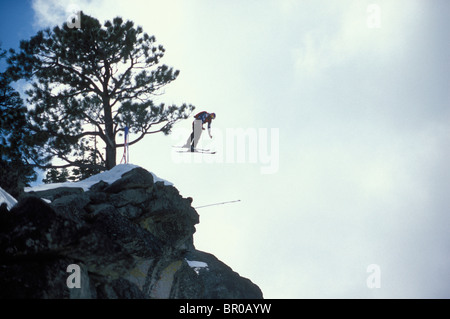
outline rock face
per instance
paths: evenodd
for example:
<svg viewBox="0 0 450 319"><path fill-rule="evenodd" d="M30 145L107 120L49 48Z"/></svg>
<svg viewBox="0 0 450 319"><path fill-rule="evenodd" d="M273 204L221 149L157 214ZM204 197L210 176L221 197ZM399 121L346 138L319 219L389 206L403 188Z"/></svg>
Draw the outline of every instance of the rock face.
<svg viewBox="0 0 450 319"><path fill-rule="evenodd" d="M101 181L93 185L86 191L81 188L65 187L30 193L19 201L10 211L3 211L0 215L0 292L0 298L263 298L261 290L249 280L240 276L229 267L210 254L196 250L193 244L193 235L200 216L191 206L192 198L183 198L175 187L166 185L162 182L155 182L152 174L142 168L136 167L111 184Z"/></svg>

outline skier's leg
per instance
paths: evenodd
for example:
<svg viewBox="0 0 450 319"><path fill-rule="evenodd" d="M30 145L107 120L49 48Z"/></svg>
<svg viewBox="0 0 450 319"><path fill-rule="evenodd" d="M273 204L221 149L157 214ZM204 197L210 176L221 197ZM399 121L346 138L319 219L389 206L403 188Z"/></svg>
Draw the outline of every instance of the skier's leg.
<svg viewBox="0 0 450 319"><path fill-rule="evenodd" d="M192 130L191 139L190 148L191 152L194 152L194 147L195 149L194 143L196 132L195 134L195 129L196 125L195 122L197 121L193 121L192 126Z"/></svg>
<svg viewBox="0 0 450 319"><path fill-rule="evenodd" d="M187 148L191 147L192 143L193 145L194 135L194 121L192 124L192 132L189 136L184 146L183 147L183 148Z"/></svg>
<svg viewBox="0 0 450 319"><path fill-rule="evenodd" d="M202 122L201 120L198 120L194 121L194 128L193 132L194 136L191 148L192 152L197 146L197 145L202 133Z"/></svg>
<svg viewBox="0 0 450 319"><path fill-rule="evenodd" d="M189 142L191 151L192 153L194 150L194 144L195 128L195 121L193 121L192 126L192 132L190 138L190 144Z"/></svg>

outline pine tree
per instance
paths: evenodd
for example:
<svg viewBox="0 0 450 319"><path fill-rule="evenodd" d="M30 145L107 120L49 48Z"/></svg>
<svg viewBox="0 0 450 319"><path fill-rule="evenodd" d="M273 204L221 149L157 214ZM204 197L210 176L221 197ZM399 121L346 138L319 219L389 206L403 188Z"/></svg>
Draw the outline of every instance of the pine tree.
<svg viewBox="0 0 450 319"><path fill-rule="evenodd" d="M105 169L109 170L116 165L116 150L125 146L116 139L128 128L134 139L130 140L128 145L132 145L143 139L146 135L161 132L168 135L174 124L179 120L188 118L195 106L184 104L180 106L154 103L153 97L160 94L163 87L177 78L180 71L159 63L165 52L163 45L157 45L154 36L150 36L140 27L135 27L133 22L117 17L102 24L96 19L81 12L81 28L71 28L67 24L40 31L28 41L21 41L19 53L14 52L9 61L9 72L15 79L24 78L32 83L32 88L27 91L29 98L28 124L34 136L29 142L36 156L30 158L32 164L42 168L61 168L76 167L78 174L82 177ZM60 159L62 164L58 165L51 162L55 158ZM93 136L101 144L97 146L93 142ZM100 152L104 147L105 153Z"/></svg>
<svg viewBox="0 0 450 319"><path fill-rule="evenodd" d="M28 155L25 141L29 139L29 133L26 128L26 108L19 94L11 85L11 80L6 73L0 73L0 169L0 186L14 197L19 197L23 190L24 186L29 186L29 182L36 180L36 174L31 166L27 165L26 154ZM0 49L0 60L6 56L6 51Z"/></svg>
<svg viewBox="0 0 450 319"><path fill-rule="evenodd" d="M63 168L60 170L54 169L56 168L51 168L46 172L46 176L43 180L44 183L60 183L68 181L69 176L69 172L67 168Z"/></svg>

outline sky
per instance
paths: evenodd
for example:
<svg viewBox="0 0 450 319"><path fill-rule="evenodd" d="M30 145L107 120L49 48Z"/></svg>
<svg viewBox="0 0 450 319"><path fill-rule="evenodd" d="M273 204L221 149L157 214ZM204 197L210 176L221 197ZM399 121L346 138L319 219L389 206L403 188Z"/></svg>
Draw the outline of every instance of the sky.
<svg viewBox="0 0 450 319"><path fill-rule="evenodd" d="M443 0L344 0L152 1L125 0L73 1L0 1L0 39L3 48L17 48L20 40L29 38L39 30L65 22L72 11L81 10L103 22L120 16L141 26L167 49L162 62L180 71L180 76L154 99L159 102L196 105L196 111L216 112L217 116L212 125L212 140L204 133L198 147L216 150L216 155L176 153L171 146L184 144L190 132L191 119L178 123L170 136L153 135L130 147L130 161L173 183L184 197L193 197L193 207L236 200L241 202L199 208L200 222L193 240L196 248L213 254L240 274L258 285L266 298L450 298L450 256L450 195L450 149L450 45L448 39L450 2Z"/></svg>

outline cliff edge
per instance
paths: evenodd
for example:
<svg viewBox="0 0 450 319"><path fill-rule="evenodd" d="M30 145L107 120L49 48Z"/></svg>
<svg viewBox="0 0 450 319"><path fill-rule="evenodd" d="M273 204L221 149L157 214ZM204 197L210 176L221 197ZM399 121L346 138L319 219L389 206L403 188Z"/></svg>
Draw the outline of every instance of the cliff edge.
<svg viewBox="0 0 450 319"><path fill-rule="evenodd" d="M94 176L81 182L45 185L27 190L27 194L10 210L4 208L0 216L0 298L159 298L206 299L263 298L261 290L248 279L242 277L211 254L196 250L193 243L194 226L199 223L199 216L191 204L192 198L183 198L172 184L157 177L143 168L129 164L117 166L111 170Z"/></svg>

